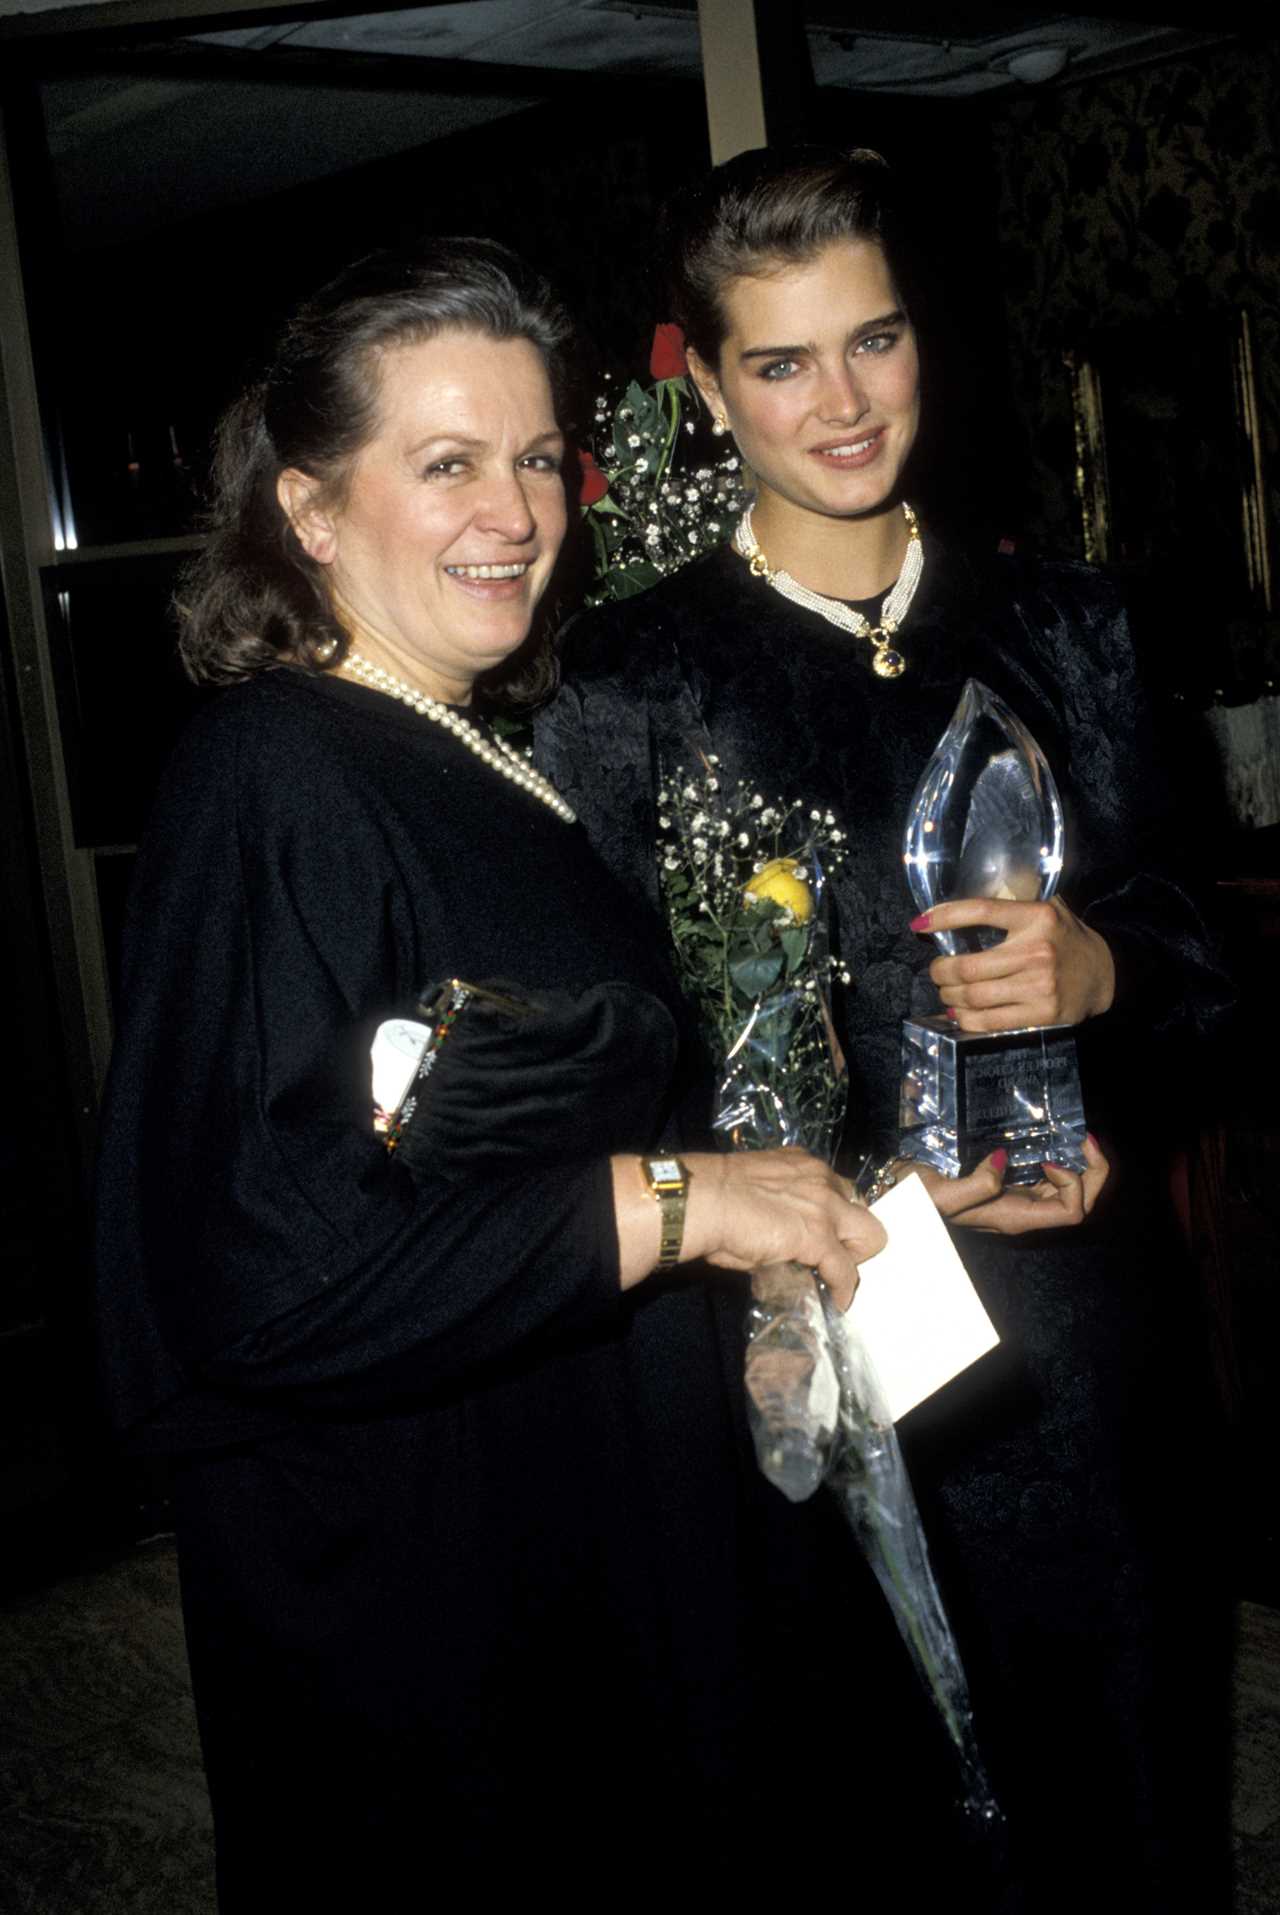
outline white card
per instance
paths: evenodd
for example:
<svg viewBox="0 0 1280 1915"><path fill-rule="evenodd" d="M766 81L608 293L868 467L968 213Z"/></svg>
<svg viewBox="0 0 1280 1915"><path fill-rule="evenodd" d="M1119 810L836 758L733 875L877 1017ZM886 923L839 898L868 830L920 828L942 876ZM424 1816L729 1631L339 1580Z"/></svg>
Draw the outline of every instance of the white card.
<svg viewBox="0 0 1280 1915"><path fill-rule="evenodd" d="M889 1235L886 1249L860 1267L860 1282L850 1312L874 1364L895 1422L1000 1342L998 1336L941 1219L921 1180L913 1174L901 1181L871 1207Z"/></svg>

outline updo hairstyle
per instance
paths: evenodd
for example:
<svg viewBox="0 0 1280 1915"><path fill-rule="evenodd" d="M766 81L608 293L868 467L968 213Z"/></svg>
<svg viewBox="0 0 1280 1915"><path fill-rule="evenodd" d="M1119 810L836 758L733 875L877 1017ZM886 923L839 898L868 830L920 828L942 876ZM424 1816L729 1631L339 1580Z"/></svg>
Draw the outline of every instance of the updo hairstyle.
<svg viewBox="0 0 1280 1915"><path fill-rule="evenodd" d="M671 316L706 365L716 371L728 327L724 295L732 279L770 271L780 264L808 262L833 241L870 240L882 246L899 298L911 309L915 282L896 204L891 171L881 155L869 149L840 150L814 146L794 145L747 151L715 169L676 196L665 210L660 231L660 256Z"/></svg>
<svg viewBox="0 0 1280 1915"><path fill-rule="evenodd" d="M319 482L321 504L342 506L356 456L377 431L381 355L458 328L498 341L525 339L539 350L547 370L557 415L563 422L572 360L573 326L542 277L498 242L477 238L433 238L407 249L373 253L344 271L304 305L285 328L264 376L227 410L217 430L207 544L183 575L177 599L181 657L188 676L200 683L227 684L285 664L317 672L340 664L349 640L332 609L323 566L307 556L277 498L277 479L292 467ZM537 670L529 687L509 686L513 699L540 689Z"/></svg>

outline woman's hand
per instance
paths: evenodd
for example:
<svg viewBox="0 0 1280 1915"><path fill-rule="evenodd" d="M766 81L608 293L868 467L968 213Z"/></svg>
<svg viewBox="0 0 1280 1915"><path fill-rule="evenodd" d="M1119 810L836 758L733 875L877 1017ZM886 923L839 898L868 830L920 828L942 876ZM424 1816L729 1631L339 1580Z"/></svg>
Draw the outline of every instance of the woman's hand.
<svg viewBox="0 0 1280 1915"><path fill-rule="evenodd" d="M1090 1213L1109 1175L1109 1162L1091 1135L1084 1144L1086 1170L1080 1177L1056 1165L1044 1164L1042 1182L1005 1189L1003 1180L1007 1157L1003 1150L993 1153L968 1176L951 1180L931 1168L903 1159L893 1166L898 1177L913 1172L919 1175L940 1214L953 1224L1011 1236L1079 1224Z"/></svg>
<svg viewBox="0 0 1280 1915"><path fill-rule="evenodd" d="M690 1179L681 1262L701 1259L727 1269L744 1270L792 1260L818 1270L839 1309L847 1309L858 1284L858 1264L874 1256L886 1244L884 1229L863 1205L851 1201L851 1185L817 1159L797 1149L683 1155ZM613 1158L614 1186L624 1289L640 1281L654 1269L659 1237L657 1206L645 1187L636 1157Z"/></svg>
<svg viewBox="0 0 1280 1915"><path fill-rule="evenodd" d="M956 930L987 926L1007 932L1005 939L989 950L955 957L939 957L930 965L930 975L959 1030L974 1032L994 1032L1059 1024L1075 1025L1110 1008L1115 992L1115 967L1105 939L1082 923L1058 897L1046 902L1022 903L991 899L959 900L937 906L911 923L915 931Z"/></svg>

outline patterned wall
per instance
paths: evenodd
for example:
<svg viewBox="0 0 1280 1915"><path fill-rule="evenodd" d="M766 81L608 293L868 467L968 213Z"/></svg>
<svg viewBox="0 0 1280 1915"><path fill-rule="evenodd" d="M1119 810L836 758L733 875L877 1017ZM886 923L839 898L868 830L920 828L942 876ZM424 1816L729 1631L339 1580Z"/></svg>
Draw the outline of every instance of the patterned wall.
<svg viewBox="0 0 1280 1915"><path fill-rule="evenodd" d="M1031 439L1032 492L1025 531L1048 550L1080 552L1080 520L1073 489L1075 459L1069 386L1062 350L1112 328L1212 319L1242 306L1250 311L1259 383L1273 575L1280 571L1280 177L1279 169L1280 42L1258 40L1118 77L1022 95L992 113L992 139L1000 191L1001 255L1015 397Z"/></svg>

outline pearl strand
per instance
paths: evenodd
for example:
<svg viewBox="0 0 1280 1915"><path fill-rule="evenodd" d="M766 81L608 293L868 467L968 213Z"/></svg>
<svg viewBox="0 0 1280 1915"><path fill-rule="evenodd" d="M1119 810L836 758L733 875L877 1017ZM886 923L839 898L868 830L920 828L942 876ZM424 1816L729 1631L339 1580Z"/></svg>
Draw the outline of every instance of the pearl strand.
<svg viewBox="0 0 1280 1915"><path fill-rule="evenodd" d="M908 503L901 503L908 530L908 547L900 574L885 598L879 623L873 627L863 614L837 600L809 589L784 570L771 568L754 535L751 507L745 513L733 537L734 548L747 562L752 574L763 578L775 591L856 637L869 639L873 647L872 668L883 678L899 677L906 668L906 658L888 641L896 633L911 604L923 571L923 548L916 516Z"/></svg>
<svg viewBox="0 0 1280 1915"><path fill-rule="evenodd" d="M341 667L368 686L393 697L452 734L482 762L551 809L564 823L576 822L576 813L549 782L501 738L490 743L461 715L352 649L345 656Z"/></svg>

